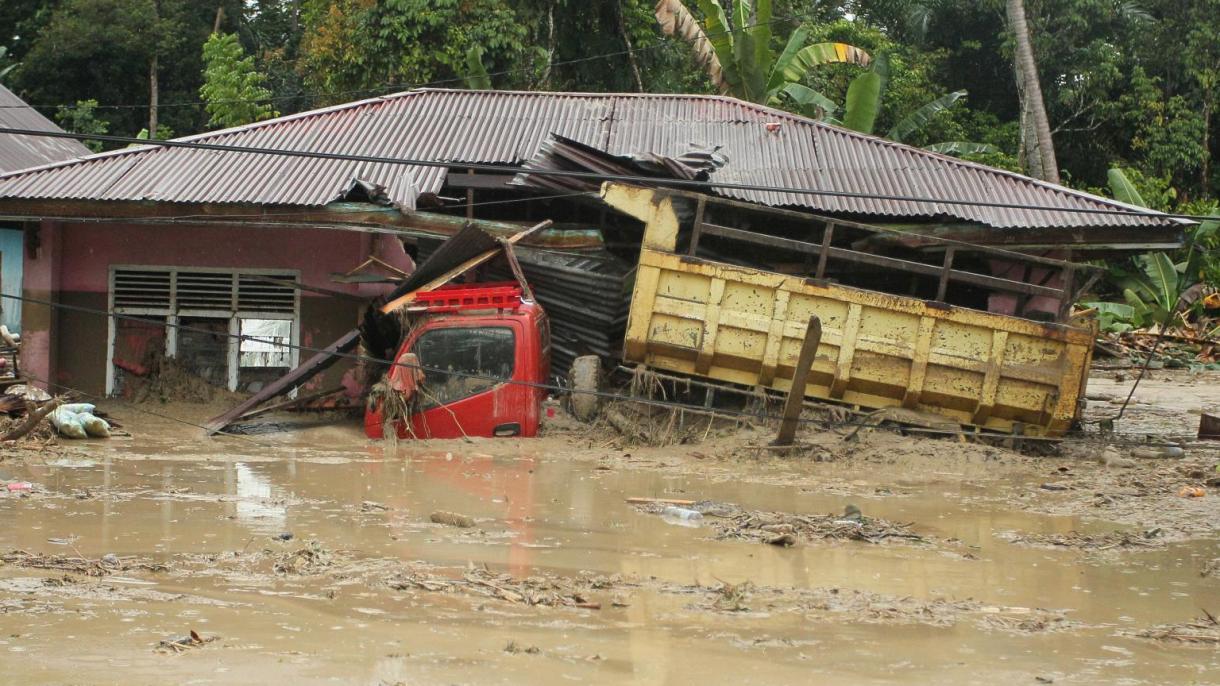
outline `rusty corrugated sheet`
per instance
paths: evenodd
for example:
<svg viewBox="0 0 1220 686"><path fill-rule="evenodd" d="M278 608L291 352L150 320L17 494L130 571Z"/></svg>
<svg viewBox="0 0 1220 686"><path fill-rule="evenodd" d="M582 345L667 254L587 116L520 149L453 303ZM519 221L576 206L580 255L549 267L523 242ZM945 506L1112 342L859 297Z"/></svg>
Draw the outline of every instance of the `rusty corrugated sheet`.
<svg viewBox="0 0 1220 686"><path fill-rule="evenodd" d="M729 162L711 176L714 181L915 198L947 198L1071 209L1134 209L1110 200L843 129L762 106L720 96L540 93L452 90L416 90L182 139L257 147L334 152L466 163L520 164L533 156L549 134L557 134L615 155L646 153L676 157L696 146L717 146ZM342 197L354 180L381 185L395 205L413 209L420 194L436 193L443 187L446 170L438 168L147 147L113 152L54 168L0 177L0 197L320 206ZM724 190L725 195L763 204L878 217L951 219L997 227L1147 227L1173 224L1168 218L983 207L764 191Z"/></svg>
<svg viewBox="0 0 1220 686"><path fill-rule="evenodd" d="M91 151L78 141L68 139L0 134L0 173L15 171L90 155ZM63 131L59 127L24 102L4 86L0 84L0 127L47 131Z"/></svg>

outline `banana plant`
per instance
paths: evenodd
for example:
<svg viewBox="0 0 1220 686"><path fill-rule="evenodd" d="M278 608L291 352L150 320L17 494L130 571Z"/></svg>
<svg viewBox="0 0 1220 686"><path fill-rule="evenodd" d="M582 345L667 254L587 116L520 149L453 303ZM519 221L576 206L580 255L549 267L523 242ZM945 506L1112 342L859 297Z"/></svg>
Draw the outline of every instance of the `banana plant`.
<svg viewBox="0 0 1220 686"><path fill-rule="evenodd" d="M464 83L468 89L477 90L488 90L492 88L490 76L482 60L484 50L482 46L474 45L466 52L466 74L462 76Z"/></svg>
<svg viewBox="0 0 1220 686"><path fill-rule="evenodd" d="M801 83L811 70L826 64L847 63L867 67L872 59L866 51L846 43L828 42L809 44L809 31L803 27L795 29L778 55L772 49L772 0L723 0L695 0L704 20L700 23L681 0L660 0L656 6L655 15L664 33L681 38L692 46L697 60L721 93L759 104L781 105L785 97L800 107L819 107L825 110L834 106L832 101Z"/></svg>
<svg viewBox="0 0 1220 686"><path fill-rule="evenodd" d="M2 82L4 78L19 65L15 63L4 67L0 67L0 82ZM7 47L3 46L0 46L0 61L3 61L6 57L8 52Z"/></svg>
<svg viewBox="0 0 1220 686"><path fill-rule="evenodd" d="M888 78L888 61L885 55L881 55L874 61L871 69L862 73L853 79L848 88L843 109L844 115L841 121L833 117L839 108L832 106L824 109L823 119L866 134L873 134ZM926 103L904 117L888 131L885 137L896 142L904 142L905 138L923 128L938 114L951 108L968 95L966 90L958 90L936 98ZM925 149L944 154L960 156L968 154L991 153L997 152L997 148L988 144L964 141L952 141L928 145Z"/></svg>
<svg viewBox="0 0 1220 686"><path fill-rule="evenodd" d="M1111 279L1121 290L1125 303L1090 302L1084 305L1098 310L1102 330L1121 331L1153 325L1167 325L1180 309L1190 307L1201 298L1203 290L1199 280L1209 241L1220 232L1220 215L1215 219L1202 222L1190 236L1184 261L1176 263L1165 252L1150 252L1134 258L1135 270L1128 267L1111 268ZM1134 184L1119 167L1108 170L1107 177L1112 196L1117 200L1136 207L1147 207L1146 203Z"/></svg>

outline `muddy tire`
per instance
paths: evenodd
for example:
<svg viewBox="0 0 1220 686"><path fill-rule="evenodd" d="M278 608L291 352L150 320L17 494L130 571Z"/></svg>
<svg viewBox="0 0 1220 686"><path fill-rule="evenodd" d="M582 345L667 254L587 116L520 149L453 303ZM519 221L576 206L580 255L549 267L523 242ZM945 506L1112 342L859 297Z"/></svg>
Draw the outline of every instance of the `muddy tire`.
<svg viewBox="0 0 1220 686"><path fill-rule="evenodd" d="M570 385L574 392L570 395L570 402L573 415L579 419L586 421L592 420L597 414L600 403L600 397L591 393L599 390L601 368L599 356L594 355L586 355L575 358L569 374Z"/></svg>

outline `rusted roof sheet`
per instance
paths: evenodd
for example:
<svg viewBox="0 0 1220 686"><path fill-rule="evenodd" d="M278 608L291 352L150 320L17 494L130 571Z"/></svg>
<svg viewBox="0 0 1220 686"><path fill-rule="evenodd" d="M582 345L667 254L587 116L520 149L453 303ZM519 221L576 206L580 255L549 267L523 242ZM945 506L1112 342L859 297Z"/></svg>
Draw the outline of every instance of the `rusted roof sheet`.
<svg viewBox="0 0 1220 686"><path fill-rule="evenodd" d="M642 152L676 157L696 146L716 146L729 162L711 176L713 181L899 197L903 199L852 198L784 192L724 189L724 195L763 204L878 217L959 220L1000 228L1037 227L1146 227L1175 225L1171 218L1079 213L1079 209L1128 210L1137 208L1015 174L850 131L766 107L719 96L687 95L546 93L424 89L371 99L178 140L282 149L320 151L464 163L520 164L533 156L548 135L554 133L619 156ZM320 206L342 197L355 181L380 184L394 204L413 209L419 195L440 192L447 171L439 168L144 146L106 153L83 160L0 177L0 198L167 201L189 203L249 203L275 205ZM914 201L928 197L1051 207L1057 209L1029 210Z"/></svg>
<svg viewBox="0 0 1220 686"><path fill-rule="evenodd" d="M81 157L91 154L91 150L76 140L31 136L0 135L0 174ZM0 84L0 127L48 131L63 131L59 127L24 102L4 86Z"/></svg>

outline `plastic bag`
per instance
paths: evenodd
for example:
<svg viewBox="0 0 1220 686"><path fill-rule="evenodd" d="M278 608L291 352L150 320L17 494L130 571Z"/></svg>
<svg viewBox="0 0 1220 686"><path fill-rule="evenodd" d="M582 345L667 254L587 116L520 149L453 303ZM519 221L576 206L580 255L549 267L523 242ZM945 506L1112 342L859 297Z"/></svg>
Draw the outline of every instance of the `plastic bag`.
<svg viewBox="0 0 1220 686"><path fill-rule="evenodd" d="M81 439L90 437L101 438L110 438L110 426L106 421L92 414L95 409L95 405L88 403L74 403L60 406L54 410L48 415L48 419L60 435L68 438Z"/></svg>
<svg viewBox="0 0 1220 686"><path fill-rule="evenodd" d="M110 438L110 426L106 421L89 413L81 413L78 416L85 431L89 437L100 438Z"/></svg>
<svg viewBox="0 0 1220 686"><path fill-rule="evenodd" d="M81 421L79 413L69 411L68 406L62 406L57 408L48 415L48 419L60 435L69 438L83 439L89 437Z"/></svg>

